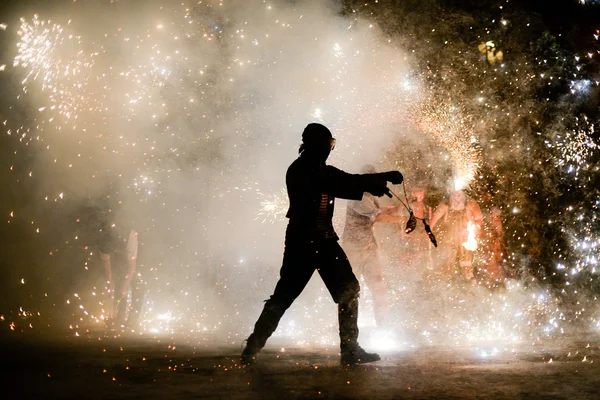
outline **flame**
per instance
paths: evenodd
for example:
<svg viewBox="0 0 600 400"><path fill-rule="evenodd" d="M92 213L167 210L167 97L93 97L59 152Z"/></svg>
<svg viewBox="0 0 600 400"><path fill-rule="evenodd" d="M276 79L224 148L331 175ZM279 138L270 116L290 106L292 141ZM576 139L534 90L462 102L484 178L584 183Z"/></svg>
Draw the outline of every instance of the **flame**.
<svg viewBox="0 0 600 400"><path fill-rule="evenodd" d="M462 246L466 248L465 249L470 251L474 251L477 249L478 245L476 240L475 225L470 220L468 223L467 229L468 233L468 237L466 242L462 243Z"/></svg>
<svg viewBox="0 0 600 400"><path fill-rule="evenodd" d="M454 190L457 191L462 190L465 188L466 184L465 179L461 178L455 178L454 183Z"/></svg>

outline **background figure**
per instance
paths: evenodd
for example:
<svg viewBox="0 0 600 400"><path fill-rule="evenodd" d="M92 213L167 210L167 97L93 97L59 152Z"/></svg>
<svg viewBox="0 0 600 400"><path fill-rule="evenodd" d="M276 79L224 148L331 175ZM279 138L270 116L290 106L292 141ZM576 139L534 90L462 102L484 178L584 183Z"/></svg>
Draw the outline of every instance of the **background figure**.
<svg viewBox="0 0 600 400"><path fill-rule="evenodd" d="M488 192L484 194L482 203L483 207L483 229L481 254L482 264L489 285L495 285L503 283L506 278L506 274L504 270L505 245L503 235L503 228L500 209L493 204L492 194Z"/></svg>
<svg viewBox="0 0 600 400"><path fill-rule="evenodd" d="M432 217L431 228L437 228L440 233L439 237L440 249L439 256L440 268L448 273L450 277L458 275L466 281L474 281L473 250L467 250L463 244L469 240L469 225L471 229L472 239L476 241L480 234L482 221L481 209L476 201L468 196L461 190L457 190L448 187L449 198L438 205Z"/></svg>
<svg viewBox="0 0 600 400"><path fill-rule="evenodd" d="M431 255L431 243L423 227L422 222L418 221L417 228L409 234L405 234L403 226L399 233L402 246L402 264L405 270L411 275L421 277L425 268L432 268ZM413 211L414 216L421 219L425 218L429 220L430 218L431 209L424 203L425 193L425 184L418 184L410 189L410 207ZM402 206L402 215L407 218L410 213Z"/></svg>
<svg viewBox="0 0 600 400"><path fill-rule="evenodd" d="M385 324L388 313L387 289L384 282L377 244L374 232L375 222L401 223L402 218L392 214L396 207L381 207L378 200L371 193L364 193L362 200L348 200L344 230L342 236L342 245L357 279L362 276L373 297L373 305L376 324L380 327ZM361 170L361 174L376 174L375 167L366 164Z"/></svg>
<svg viewBox="0 0 600 400"><path fill-rule="evenodd" d="M138 253L138 232L132 228L132 224L121 224L111 217L112 213L110 209L104 216L98 245L100 252L100 257L109 291L107 326L114 324L119 327L125 325L133 328L137 323L142 304L141 293L141 283L136 273ZM131 291L130 304L128 304L128 295Z"/></svg>

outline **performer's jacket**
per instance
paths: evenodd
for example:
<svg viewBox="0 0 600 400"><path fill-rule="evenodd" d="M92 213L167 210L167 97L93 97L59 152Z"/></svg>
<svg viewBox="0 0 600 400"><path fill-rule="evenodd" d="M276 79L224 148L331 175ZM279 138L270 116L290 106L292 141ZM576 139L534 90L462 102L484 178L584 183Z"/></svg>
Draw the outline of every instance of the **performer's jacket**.
<svg viewBox="0 0 600 400"><path fill-rule="evenodd" d="M286 216L289 220L286 235L286 241L291 240L313 241L327 239L339 239L334 229L332 221L334 209L335 197L353 200L360 200L365 192L377 185L386 185L376 174L350 174L336 168L306 157L302 154L290 166L287 171L286 178L287 190L290 202L290 206Z"/></svg>

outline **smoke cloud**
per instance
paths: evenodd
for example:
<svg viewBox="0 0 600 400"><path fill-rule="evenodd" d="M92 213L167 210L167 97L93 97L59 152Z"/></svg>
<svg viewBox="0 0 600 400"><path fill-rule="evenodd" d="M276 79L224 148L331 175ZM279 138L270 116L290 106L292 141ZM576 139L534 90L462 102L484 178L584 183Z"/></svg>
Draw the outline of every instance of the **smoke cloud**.
<svg viewBox="0 0 600 400"><path fill-rule="evenodd" d="M335 2L297 1L212 1L174 3L157 1L72 4L24 17L19 33L20 45L12 73L22 84L19 102L26 101L27 121L8 121L37 152L30 165L36 183L31 189L32 203L22 212L40 216L42 234L48 235L43 257L65 254L56 264L61 273L31 272L37 293L46 293L83 326L101 324L103 280L93 237L95 212L109 207L117 224L135 224L141 241L139 273L145 288L142 328L145 332L188 334L195 339L204 335L224 337L231 343L243 340L275 285L283 251L285 199L285 170L296 157L303 127L312 121L328 125L338 143L328 162L355 174L366 162L380 169L398 169L405 174L408 186L424 183L431 190L428 200L439 203L451 178L467 188L483 178L483 146L489 170L510 159L528 165L530 140L496 133L522 129L522 121L538 110L528 87L511 89L511 98L496 107L492 98L502 84L493 81L479 90L469 90L463 64L484 60L482 70L500 69L503 55L490 40L471 40L440 70L431 71L425 60L434 48L414 37L417 27L391 33ZM443 330L447 340L455 344L467 335L492 341L514 336L524 339L523 326L548 332L557 328L556 305L545 287L514 282L500 295L478 289L465 301L461 289L438 282L422 288L409 264L397 250L401 229L388 226L378 230L384 270L392 300L392 319L404 336L396 342L431 341L431 330ZM306 344L335 344L336 309L321 281L315 278L284 318L276 335ZM363 285L360 324L372 326L371 295ZM516 191L504 211L527 203L526 194ZM344 201L338 201L335 222L339 234L343 230ZM491 309L498 311L498 321L485 321ZM450 22L440 23L440 30L448 34ZM460 28L472 22L454 17ZM522 66L527 77L534 67Z"/></svg>

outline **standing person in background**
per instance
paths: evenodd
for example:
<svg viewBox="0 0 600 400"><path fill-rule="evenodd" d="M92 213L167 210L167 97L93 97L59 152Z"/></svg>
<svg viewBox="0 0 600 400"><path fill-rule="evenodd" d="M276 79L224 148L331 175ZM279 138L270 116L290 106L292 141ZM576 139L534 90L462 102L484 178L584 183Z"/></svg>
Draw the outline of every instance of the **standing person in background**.
<svg viewBox="0 0 600 400"><path fill-rule="evenodd" d="M432 268L429 255L431 243L427 234L423 229L416 229L409 234L405 234L402 229L400 237L402 243L404 264L406 269L416 276L421 277L425 268ZM414 216L420 219L430 219L430 208L424 202L426 190L424 183L419 183L410 189L410 208L413 212ZM408 218L408 213L404 208L403 215Z"/></svg>
<svg viewBox="0 0 600 400"><path fill-rule="evenodd" d="M503 284L506 278L504 267L504 259L506 255L505 251L506 247L503 236L503 227L500 209L493 204L493 198L491 193L486 192L483 197L482 206L483 204L483 221L482 250L483 266L488 285L495 286Z"/></svg>
<svg viewBox="0 0 600 400"><path fill-rule="evenodd" d="M404 218L394 215L397 207L382 207L376 197L369 193L365 193L361 200L349 200L347 206L345 225L342 237L342 246L347 255L354 274L358 279L362 276L373 297L373 305L376 324L379 328L384 326L388 316L388 307L387 289L384 282L377 244L374 230L376 222L401 223ZM366 165L361 169L360 174L376 174L375 168L371 165Z"/></svg>
<svg viewBox="0 0 600 400"><path fill-rule="evenodd" d="M134 327L137 323L141 307L141 282L137 279L138 233L132 221L122 222L117 217L114 210L106 206L100 213L100 221L98 245L109 297L107 307L107 318L106 322L109 327L115 326L120 327L126 326ZM131 291L131 306L128 307L128 295Z"/></svg>
<svg viewBox="0 0 600 400"><path fill-rule="evenodd" d="M247 365L253 363L269 337L273 334L285 312L302 292L316 270L320 275L338 307L341 362L343 366L376 361L381 358L376 354L367 352L358 345L358 307L359 285L346 256L339 244L332 222L335 197L356 200L360 200L365 192L378 196L391 195L386 183L401 184L403 179L402 174L397 171L377 174L351 175L325 163L336 144L329 129L320 124L311 123L303 131L299 157L287 168L286 183L290 204L287 216L289 220L286 232L285 247L280 275L273 294L266 302L241 355L241 363Z"/></svg>
<svg viewBox="0 0 600 400"><path fill-rule="evenodd" d="M476 201L465 194L463 190L449 186L448 190L449 198L438 205L434 212L430 226L433 229L439 225L438 229L442 232L440 243L441 268L447 271L451 278L457 275L466 281L476 283L474 277L473 250L468 250L465 246L469 238L469 226L474 236L475 242L480 235L482 220L482 213L480 207Z"/></svg>

